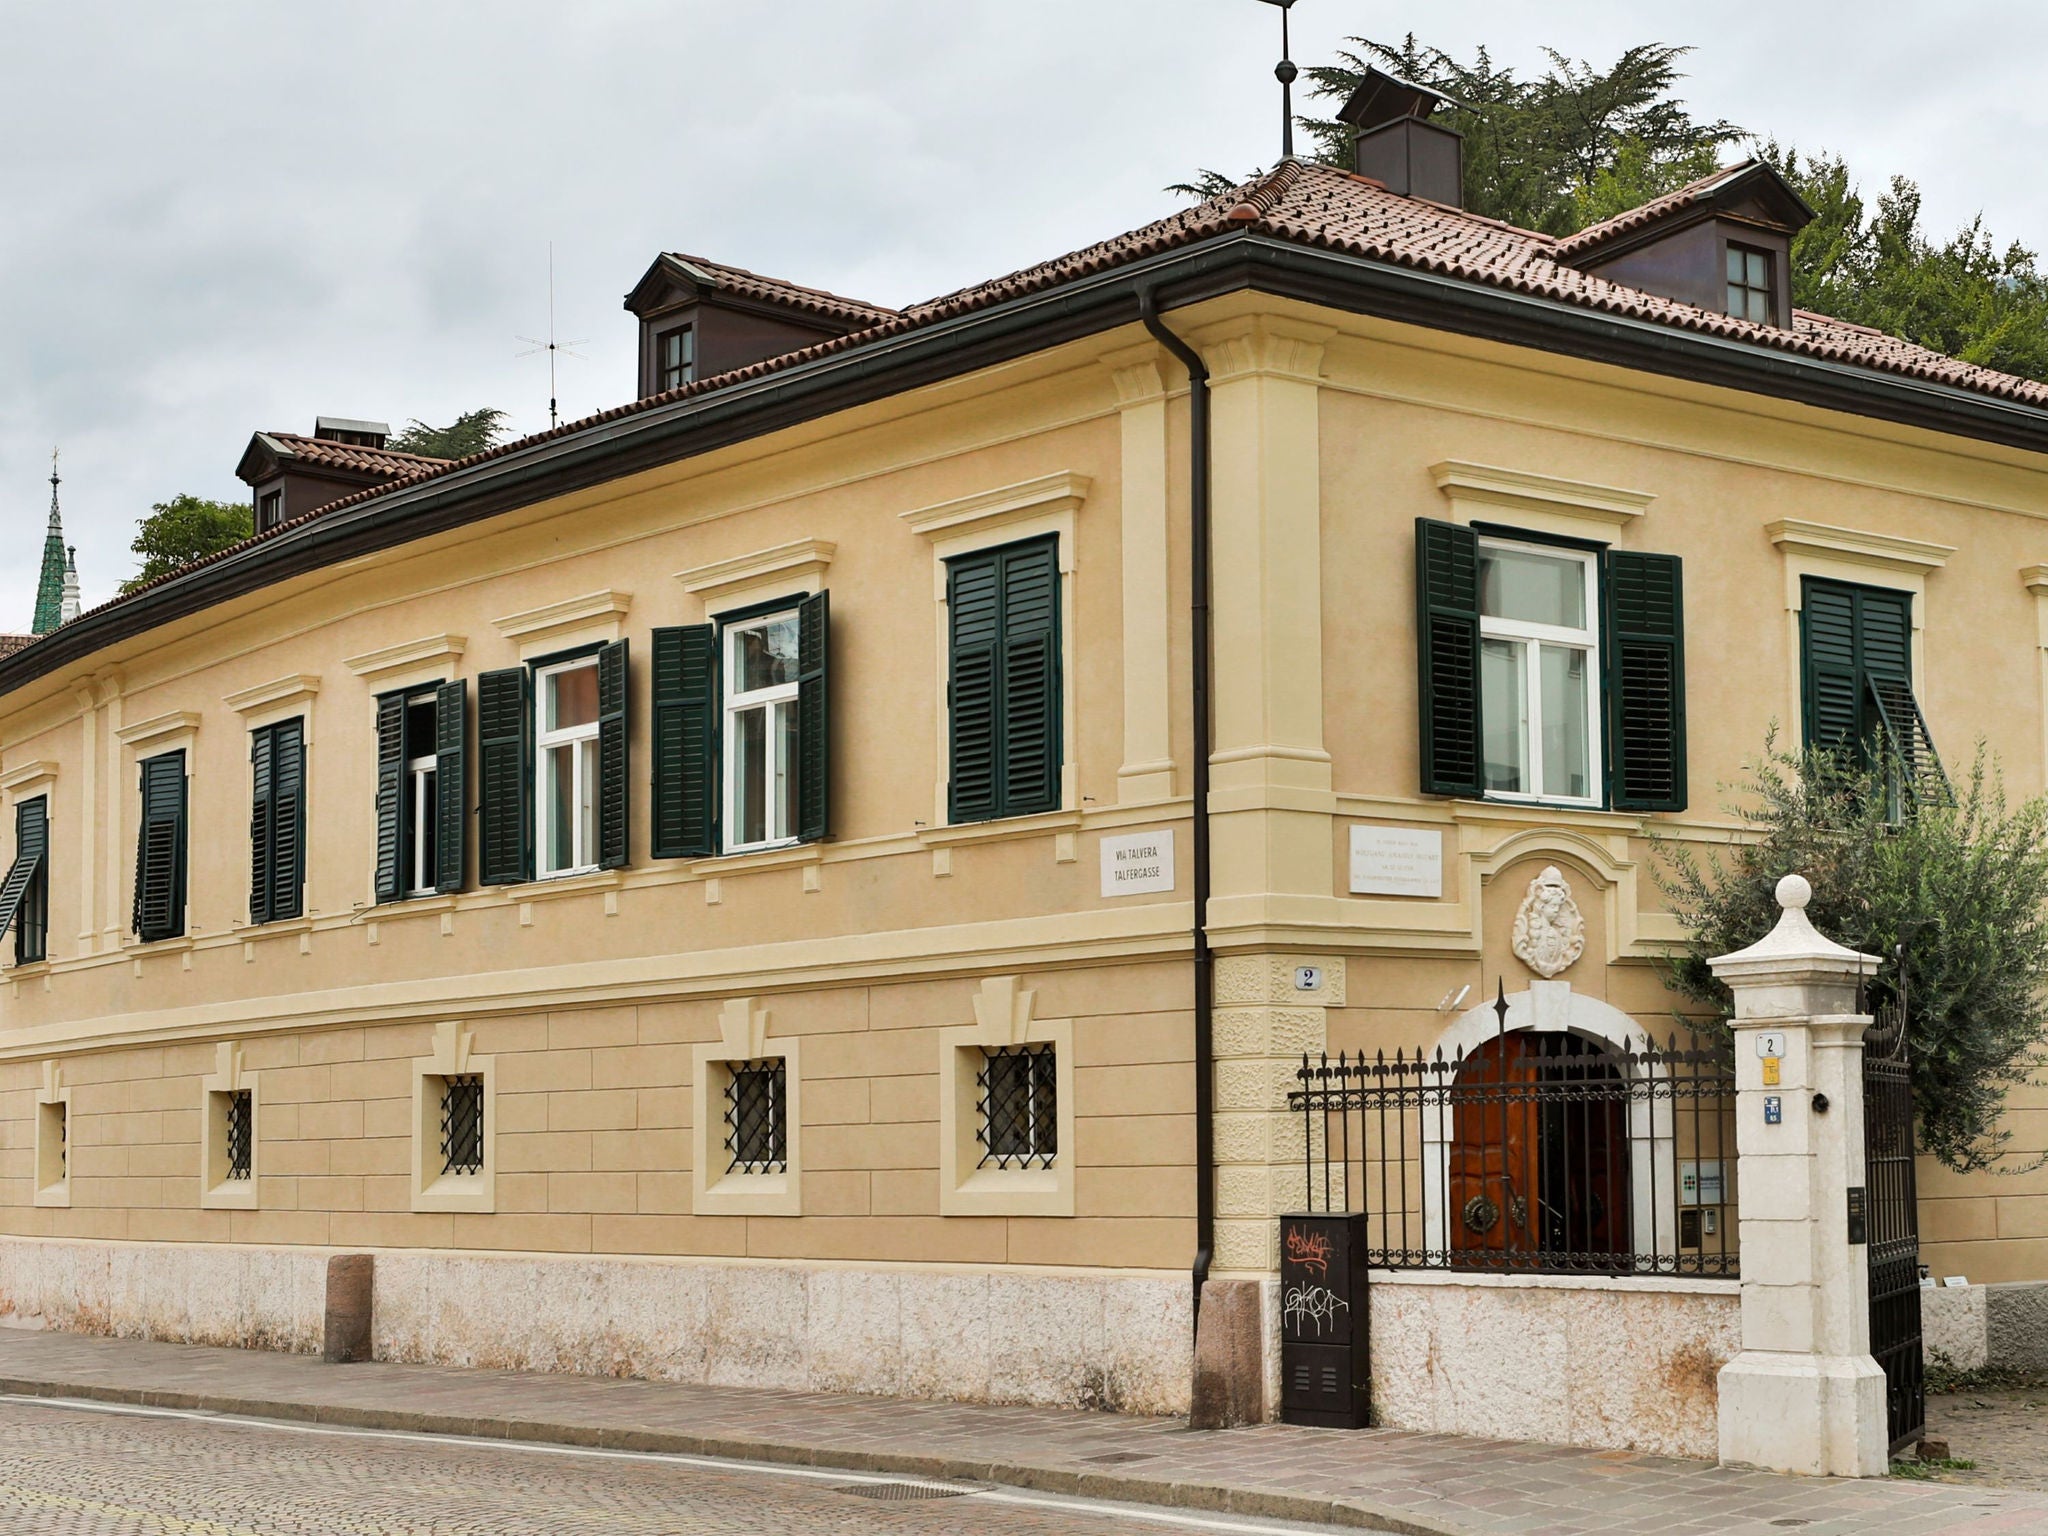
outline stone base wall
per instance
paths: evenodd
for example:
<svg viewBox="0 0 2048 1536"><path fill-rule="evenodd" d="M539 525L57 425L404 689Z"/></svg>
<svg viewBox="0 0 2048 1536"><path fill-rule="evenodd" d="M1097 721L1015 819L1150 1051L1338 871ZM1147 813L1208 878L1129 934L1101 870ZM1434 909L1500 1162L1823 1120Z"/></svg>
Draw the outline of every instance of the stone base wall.
<svg viewBox="0 0 2048 1536"><path fill-rule="evenodd" d="M1188 1286L1183 1275L1146 1272L475 1254L413 1249L376 1253L375 1358L463 1366L600 1374L774 1389L855 1392L962 1401L1084 1407L1134 1413L1177 1414L1187 1411L1192 1369ZM310 1353L320 1350L326 1249L0 1238L0 1324Z"/></svg>
<svg viewBox="0 0 2048 1536"><path fill-rule="evenodd" d="M1376 1423L1399 1429L1649 1452L1711 1460L1718 1455L1717 1372L1742 1346L1737 1282L1536 1277L1491 1277L1375 1272L1370 1283L1372 1397Z"/></svg>

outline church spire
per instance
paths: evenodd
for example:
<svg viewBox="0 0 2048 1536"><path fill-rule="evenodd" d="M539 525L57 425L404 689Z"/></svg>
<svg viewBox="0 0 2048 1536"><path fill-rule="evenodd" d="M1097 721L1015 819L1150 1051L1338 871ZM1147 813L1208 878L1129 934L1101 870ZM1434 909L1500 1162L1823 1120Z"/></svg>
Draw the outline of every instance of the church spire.
<svg viewBox="0 0 2048 1536"><path fill-rule="evenodd" d="M54 631L65 619L64 606L68 554L63 536L58 494L60 482L57 451L53 449L50 482L52 491L48 526L31 631L38 636Z"/></svg>

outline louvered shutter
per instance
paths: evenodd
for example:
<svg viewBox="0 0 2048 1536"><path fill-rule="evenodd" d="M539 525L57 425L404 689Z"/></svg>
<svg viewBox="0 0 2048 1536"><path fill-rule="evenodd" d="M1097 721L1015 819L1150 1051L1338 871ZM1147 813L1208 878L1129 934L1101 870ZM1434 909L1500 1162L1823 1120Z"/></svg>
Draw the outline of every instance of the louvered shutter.
<svg viewBox="0 0 2048 1536"><path fill-rule="evenodd" d="M293 719L273 726L274 793L272 799L270 920L298 918L304 911L305 847L305 795L306 775L303 720Z"/></svg>
<svg viewBox="0 0 2048 1536"><path fill-rule="evenodd" d="M1676 812L1687 804L1686 739L1682 575L1681 561L1674 556L1615 551L1608 556L1606 592L1609 651L1609 739L1612 758L1612 801L1617 809Z"/></svg>
<svg viewBox="0 0 2048 1536"><path fill-rule="evenodd" d="M1003 661L1001 685L1002 815L1025 815L1058 809L1060 797L1062 711L1059 665L1059 582L1055 543L1049 540L1033 545L1014 547L1003 553Z"/></svg>
<svg viewBox="0 0 2048 1536"><path fill-rule="evenodd" d="M598 654L599 744L598 819L598 864L603 869L623 868L630 862L630 796L629 791L628 642L623 639L605 646Z"/></svg>
<svg viewBox="0 0 2048 1536"><path fill-rule="evenodd" d="M1419 737L1422 793L1474 797L1484 794L1484 768L1481 725L1479 564L1477 536L1471 529L1435 520L1417 519L1416 560Z"/></svg>
<svg viewBox="0 0 2048 1536"><path fill-rule="evenodd" d="M480 883L487 885L517 884L531 878L530 717L527 670L521 667L483 673L478 680L478 712L480 815Z"/></svg>
<svg viewBox="0 0 2048 1536"><path fill-rule="evenodd" d="M651 851L657 858L705 858L716 852L717 722L717 643L714 625L668 627L653 630Z"/></svg>
<svg viewBox="0 0 2048 1536"><path fill-rule="evenodd" d="M376 699L376 743L377 747L375 900L386 903L401 898L405 888L402 870L404 859L404 730L406 699L402 693L388 693Z"/></svg>
<svg viewBox="0 0 2048 1536"><path fill-rule="evenodd" d="M249 843L250 870L249 917L252 924L268 923L272 915L272 876L274 853L272 838L275 777L273 735L267 727L251 732L252 794Z"/></svg>
<svg viewBox="0 0 2048 1536"><path fill-rule="evenodd" d="M805 600L798 606L797 793L797 838L804 842L820 841L829 835L830 776L828 652L829 648L829 594L821 592Z"/></svg>
<svg viewBox="0 0 2048 1536"><path fill-rule="evenodd" d="M1864 735L1860 717L1861 661L1857 632L1857 599L1855 590L1846 585L1809 578L1804 581L1802 617L1804 673L1805 741L1809 747L1838 751L1857 751Z"/></svg>
<svg viewBox="0 0 2048 1536"><path fill-rule="evenodd" d="M948 561L949 671L949 820L958 824L1001 815L998 736L1001 639L1001 563L999 550Z"/></svg>
<svg viewBox="0 0 2048 1536"><path fill-rule="evenodd" d="M134 908L134 928L139 938L148 942L176 936L183 932L186 789L184 753L180 751L149 758L140 763L141 801Z"/></svg>
<svg viewBox="0 0 2048 1536"><path fill-rule="evenodd" d="M0 937L4 937L16 920L30 886L47 857L47 815L45 798L37 797L17 804L15 858L0 889Z"/></svg>
<svg viewBox="0 0 2048 1536"><path fill-rule="evenodd" d="M436 890L442 893L460 892L465 885L468 808L466 789L467 700L466 683L460 679L440 685L436 693Z"/></svg>

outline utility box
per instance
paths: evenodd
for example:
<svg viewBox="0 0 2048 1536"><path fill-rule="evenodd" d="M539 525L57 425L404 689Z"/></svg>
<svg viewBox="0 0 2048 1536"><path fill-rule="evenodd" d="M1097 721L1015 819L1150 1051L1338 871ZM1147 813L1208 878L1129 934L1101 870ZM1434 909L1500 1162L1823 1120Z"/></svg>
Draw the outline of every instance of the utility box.
<svg viewBox="0 0 2048 1536"><path fill-rule="evenodd" d="M1370 1423L1366 1217L1363 1213L1287 1215L1280 1219L1281 1418L1289 1424L1361 1429Z"/></svg>

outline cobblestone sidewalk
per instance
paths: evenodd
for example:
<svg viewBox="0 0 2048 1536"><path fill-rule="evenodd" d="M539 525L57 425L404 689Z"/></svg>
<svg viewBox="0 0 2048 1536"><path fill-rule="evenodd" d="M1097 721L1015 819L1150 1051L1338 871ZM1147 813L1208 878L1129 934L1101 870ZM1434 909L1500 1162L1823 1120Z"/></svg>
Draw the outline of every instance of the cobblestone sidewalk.
<svg viewBox="0 0 2048 1536"><path fill-rule="evenodd" d="M1435 1536L1661 1536L1801 1530L1805 1536L2048 1535L2048 1493L1936 1482L1803 1480L1648 1456L1381 1431L1322 1431L1270 1425L1199 1435L1173 1420L1015 1407L981 1407L610 1379L384 1364L331 1367L305 1357L48 1333L0 1332L0 1392L71 1396L375 1427L453 1432L972 1479L1079 1494Z"/></svg>

